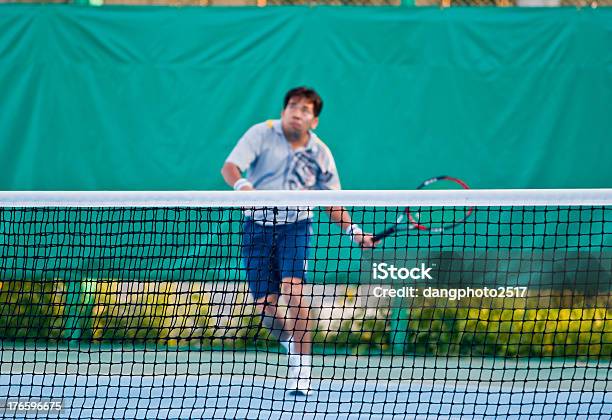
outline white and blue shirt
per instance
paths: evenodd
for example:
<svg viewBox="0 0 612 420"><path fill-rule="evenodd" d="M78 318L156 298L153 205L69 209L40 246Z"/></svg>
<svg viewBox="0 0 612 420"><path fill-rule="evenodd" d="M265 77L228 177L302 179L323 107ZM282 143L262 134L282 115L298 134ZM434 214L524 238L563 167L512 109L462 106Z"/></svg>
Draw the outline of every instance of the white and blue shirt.
<svg viewBox="0 0 612 420"><path fill-rule="evenodd" d="M280 120L270 120L253 126L243 135L225 161L230 162L238 166L241 171L246 171L247 178L257 190L337 190L341 188L339 178L334 159L328 147L311 130L309 142L303 147L294 149L285 137ZM274 217L275 223L289 223L310 218L310 212L288 209L286 213ZM257 211L252 217L257 221L264 222L271 222L269 212Z"/></svg>

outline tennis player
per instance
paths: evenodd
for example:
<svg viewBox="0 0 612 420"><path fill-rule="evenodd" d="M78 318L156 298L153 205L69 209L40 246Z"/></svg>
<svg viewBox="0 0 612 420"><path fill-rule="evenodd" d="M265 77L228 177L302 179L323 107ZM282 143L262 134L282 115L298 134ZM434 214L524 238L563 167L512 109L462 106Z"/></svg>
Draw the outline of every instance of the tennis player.
<svg viewBox="0 0 612 420"><path fill-rule="evenodd" d="M256 302L256 309L262 316L263 325L278 339L289 355L289 365L287 389L297 394L308 395L311 389L311 344L310 305L303 296L303 283L306 276L309 250L309 239L312 234L310 211L291 208L249 210L243 229L242 254L250 290ZM227 158L221 172L225 182L236 190L340 190L339 176L330 149L312 131L317 127L324 102L312 88L298 87L286 92L280 120L270 120L253 126L243 135ZM373 236L364 232L352 221L348 212L342 207L326 208L332 221L336 222L357 243L364 247L373 247ZM286 298L288 305L286 316L281 316L278 307L280 294Z"/></svg>

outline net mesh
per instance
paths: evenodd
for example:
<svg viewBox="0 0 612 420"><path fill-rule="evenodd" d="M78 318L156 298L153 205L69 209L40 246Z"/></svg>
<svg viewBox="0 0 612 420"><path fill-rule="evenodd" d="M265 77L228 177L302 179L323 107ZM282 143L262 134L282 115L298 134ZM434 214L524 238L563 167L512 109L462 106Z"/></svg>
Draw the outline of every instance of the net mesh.
<svg viewBox="0 0 612 420"><path fill-rule="evenodd" d="M612 192L557 191L519 196L510 190L493 192L471 191L433 193L337 192L322 196L313 193L213 194L194 201L183 195L146 194L94 195L15 194L0 197L0 401L4 415L29 414L54 418L415 418L481 417L485 416L609 418L612 407ZM353 237L330 220L329 206L344 204L335 214L348 214L365 233L380 233L401 220L397 230L372 248L358 246L359 235ZM467 205L474 210L459 226L451 222L465 217ZM413 219L401 218L408 203ZM288 391L307 387L308 395Z"/></svg>

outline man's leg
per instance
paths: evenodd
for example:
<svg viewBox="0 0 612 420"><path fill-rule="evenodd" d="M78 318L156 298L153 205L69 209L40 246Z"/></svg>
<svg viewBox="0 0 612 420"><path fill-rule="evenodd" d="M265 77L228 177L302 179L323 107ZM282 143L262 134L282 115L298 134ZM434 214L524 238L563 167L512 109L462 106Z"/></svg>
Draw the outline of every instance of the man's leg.
<svg viewBox="0 0 612 420"><path fill-rule="evenodd" d="M309 249L309 238L311 234L310 221L300 221L282 227L277 238L277 250L278 264L281 274L281 282L280 286L282 297L287 300L287 317L291 322L291 333L293 337L294 352L290 352L287 388L294 392L306 396L310 391L312 335L310 321L310 302L304 296L303 285L307 270Z"/></svg>
<svg viewBox="0 0 612 420"><path fill-rule="evenodd" d="M287 298L288 304L287 318L292 322L286 323L294 325L287 325L290 329L295 345L295 350L297 354L311 355L312 339L309 302L303 297L303 280L300 278L283 278L281 286L282 294Z"/></svg>
<svg viewBox="0 0 612 420"><path fill-rule="evenodd" d="M289 355L289 367L287 388L300 395L309 395L311 388L311 373L312 359L311 355L312 339L309 302L304 297L303 292L302 279L293 277L283 279L281 287L283 295L287 298L288 302L287 317L294 322L292 332L295 352Z"/></svg>
<svg viewBox="0 0 612 420"><path fill-rule="evenodd" d="M308 306L302 296L302 279L288 278L280 285L283 292L288 298L288 307L284 317L278 307L279 298L278 294L271 294L256 300L255 307L257 313L261 315L263 324L288 352L289 358L287 389L297 394L304 396L310 394L311 360L311 337Z"/></svg>
<svg viewBox="0 0 612 420"><path fill-rule="evenodd" d="M251 221L246 221L243 227L243 239L242 254L250 291L255 301L255 312L261 316L262 323L289 353L290 351L291 327L287 327L278 310L278 298L281 291L280 285L281 281L278 265L275 253L274 233L271 229L258 225Z"/></svg>
<svg viewBox="0 0 612 420"><path fill-rule="evenodd" d="M304 297L303 286L307 272L309 253L309 240L311 233L311 221L305 220L285 226L283 230L283 234L278 236L278 256L281 279L280 287L282 296L288 301L288 318L293 321L293 327L291 331L295 345L297 354L311 355L312 337L310 321L310 302Z"/></svg>
<svg viewBox="0 0 612 420"><path fill-rule="evenodd" d="M278 308L278 295L272 294L256 300L256 313L261 315L262 325L269 330L271 335L278 341L288 354L296 351L292 348L292 337L291 333L293 326L290 319L284 318Z"/></svg>

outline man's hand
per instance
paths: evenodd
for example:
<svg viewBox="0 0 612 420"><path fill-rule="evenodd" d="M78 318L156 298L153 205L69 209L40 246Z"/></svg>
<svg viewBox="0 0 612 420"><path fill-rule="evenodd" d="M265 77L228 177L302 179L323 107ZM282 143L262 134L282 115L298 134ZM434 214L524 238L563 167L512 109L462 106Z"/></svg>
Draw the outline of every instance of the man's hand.
<svg viewBox="0 0 612 420"><path fill-rule="evenodd" d="M240 191L249 191L254 190L253 186L247 179L243 178L239 167L235 164L231 162L225 162L223 167L221 173L226 183L235 190Z"/></svg>
<svg viewBox="0 0 612 420"><path fill-rule="evenodd" d="M372 234L367 233L363 232L365 233L357 233L353 234L353 240L357 243L363 248L374 248L379 242L380 241L375 242Z"/></svg>

